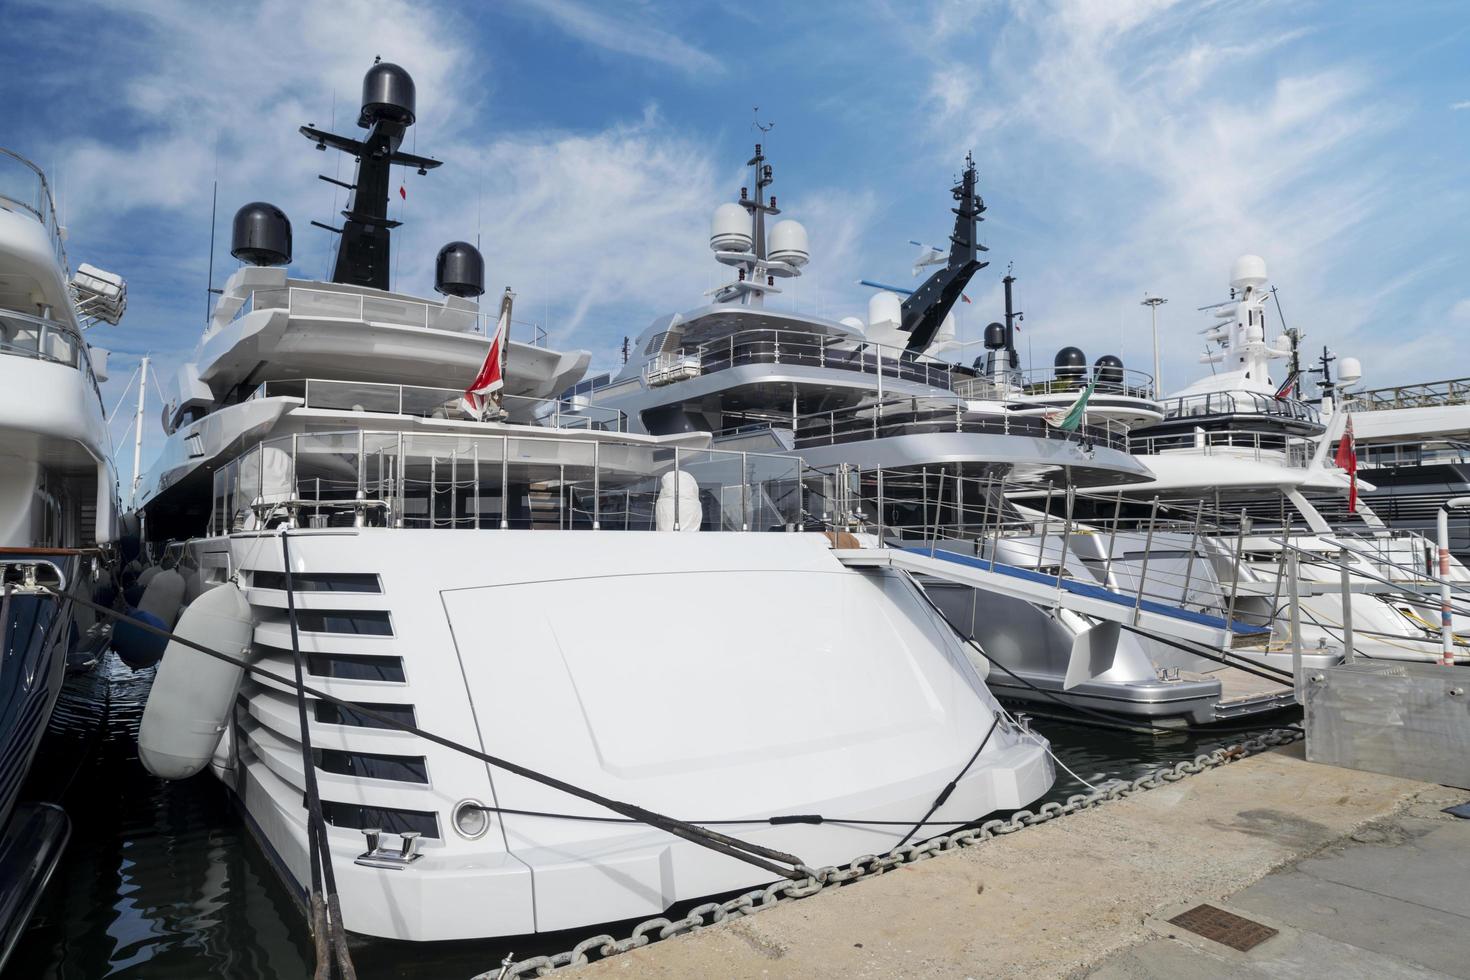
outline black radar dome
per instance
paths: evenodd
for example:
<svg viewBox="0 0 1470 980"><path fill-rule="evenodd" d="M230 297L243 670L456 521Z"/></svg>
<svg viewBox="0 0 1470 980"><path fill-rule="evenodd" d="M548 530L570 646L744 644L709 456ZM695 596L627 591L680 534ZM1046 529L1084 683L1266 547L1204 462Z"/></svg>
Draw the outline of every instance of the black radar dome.
<svg viewBox="0 0 1470 980"><path fill-rule="evenodd" d="M363 85L362 104L358 125L363 128L370 128L374 122L382 120L395 122L405 126L413 125L416 117L416 87L409 73L399 66L388 62L379 62L370 68L364 77Z"/></svg>
<svg viewBox="0 0 1470 980"><path fill-rule="evenodd" d="M471 243L456 241L443 246L437 255L435 269L435 289L441 293L461 297L478 297L484 293L484 262L481 254Z"/></svg>
<svg viewBox="0 0 1470 980"><path fill-rule="evenodd" d="M1095 373L1100 382L1117 384L1122 382L1124 365L1120 358L1114 355L1104 355L1095 362Z"/></svg>
<svg viewBox="0 0 1470 980"><path fill-rule="evenodd" d="M1005 347L1005 328L1001 323L993 322L986 326L984 333L984 347L989 350L997 350Z"/></svg>
<svg viewBox="0 0 1470 980"><path fill-rule="evenodd" d="M245 263L258 266L271 266L288 265L292 257L292 235L290 221L282 210L268 202L253 202L243 206L236 212L233 223L231 255Z"/></svg>
<svg viewBox="0 0 1470 980"><path fill-rule="evenodd" d="M1086 356L1082 350L1072 345L1059 350L1054 359L1055 372L1058 378L1079 378L1085 373L1086 363Z"/></svg>

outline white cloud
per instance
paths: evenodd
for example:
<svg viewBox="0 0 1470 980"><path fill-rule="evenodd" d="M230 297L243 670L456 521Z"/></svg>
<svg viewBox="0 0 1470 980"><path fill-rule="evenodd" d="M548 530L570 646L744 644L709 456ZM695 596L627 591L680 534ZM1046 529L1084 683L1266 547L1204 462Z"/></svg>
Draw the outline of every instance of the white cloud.
<svg viewBox="0 0 1470 980"><path fill-rule="evenodd" d="M1447 317L1453 322L1460 323L1470 323L1470 298L1465 298L1456 302L1451 306Z"/></svg>
<svg viewBox="0 0 1470 980"><path fill-rule="evenodd" d="M595 6L571 0L535 0L528 5L568 34L586 43L611 51L668 65L691 74L722 74L726 69L718 59L675 35L654 25L659 15L636 16L636 12L625 6L613 14L608 6Z"/></svg>
<svg viewBox="0 0 1470 980"><path fill-rule="evenodd" d="M1449 108L1454 111L1465 110L1470 109L1470 100L1464 100L1451 103Z"/></svg>

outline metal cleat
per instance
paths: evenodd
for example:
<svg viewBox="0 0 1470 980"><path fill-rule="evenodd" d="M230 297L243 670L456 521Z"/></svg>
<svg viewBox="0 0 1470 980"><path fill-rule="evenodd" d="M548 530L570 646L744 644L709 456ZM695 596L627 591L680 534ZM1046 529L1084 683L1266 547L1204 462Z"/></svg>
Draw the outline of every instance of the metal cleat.
<svg viewBox="0 0 1470 980"><path fill-rule="evenodd" d="M424 855L417 852L417 840L421 836L420 832L408 831L400 833L401 842L398 850L381 846L382 831L378 828L363 828L362 832L366 839L367 849L355 859L355 863L363 866L383 869L400 870L407 867Z"/></svg>

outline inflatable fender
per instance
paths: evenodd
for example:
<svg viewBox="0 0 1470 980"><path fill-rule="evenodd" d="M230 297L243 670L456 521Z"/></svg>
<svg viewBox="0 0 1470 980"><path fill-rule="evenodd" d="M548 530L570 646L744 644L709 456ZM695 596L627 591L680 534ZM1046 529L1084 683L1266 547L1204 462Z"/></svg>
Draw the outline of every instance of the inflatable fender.
<svg viewBox="0 0 1470 980"><path fill-rule="evenodd" d="M123 662L134 670L142 669L156 664L162 656L166 647L166 639L150 632L126 620L118 620L112 632L112 647ZM168 629L169 625L152 613L129 607L128 616L160 629Z"/></svg>
<svg viewBox="0 0 1470 980"><path fill-rule="evenodd" d="M210 761L229 722L236 695L244 674L243 669L202 653L175 640L169 642L146 702L138 734L139 758L148 771L161 778L174 780L187 778L202 770ZM222 584L204 593L182 613L174 633L226 655L243 659L247 655L253 636L253 615L242 591L233 583Z"/></svg>

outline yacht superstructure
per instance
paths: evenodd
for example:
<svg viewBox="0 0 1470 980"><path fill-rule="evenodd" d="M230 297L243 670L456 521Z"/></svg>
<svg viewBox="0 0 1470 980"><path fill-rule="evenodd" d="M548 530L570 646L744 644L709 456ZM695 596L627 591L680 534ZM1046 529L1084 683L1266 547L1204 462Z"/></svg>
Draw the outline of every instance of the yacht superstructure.
<svg viewBox="0 0 1470 980"><path fill-rule="evenodd" d="M71 274L49 184L40 168L10 150L0 149L0 390L5 391L5 409L0 414L0 662L0 964L51 871L69 832L65 815L53 806L17 805L17 797L58 697L69 654L88 661L106 640L106 628L62 596L92 597L103 548L114 540L118 516L116 477L97 379L105 370L106 353L90 347L83 330L100 318L116 324L126 305L125 284L117 277L85 265Z"/></svg>
<svg viewBox="0 0 1470 980"><path fill-rule="evenodd" d="M303 129L308 139L358 155L359 170L332 282L290 279L289 225L274 207L250 204L237 216L234 253L249 264L232 276L170 406L167 444L142 499L150 535L186 539L193 594L238 586L249 608L249 662L285 675L299 656L310 686L594 792L686 819L731 822L724 832L820 864L890 849L923 814L955 772L968 773L930 820L935 827L1030 803L1052 784L1045 743L1006 720L955 636L902 573L851 569L833 556L834 537L803 530L800 459L713 447L708 431L650 431L615 409L551 397L580 380L588 356L502 340L511 318L508 290L492 329L477 308L484 265L471 245L455 242L440 255L437 302L384 290L389 224L371 197L387 190L369 171L393 159L414 109L412 81L386 62L366 76L361 141ZM348 931L395 939L446 940L558 930L661 912L675 902L772 880L768 872L641 823L620 822L603 808L317 697L300 706L294 689L248 676L229 700L218 745L203 759L239 798L250 825L295 891L312 881L310 786L314 779ZM502 385L483 410L466 405L462 389L503 350Z"/></svg>

